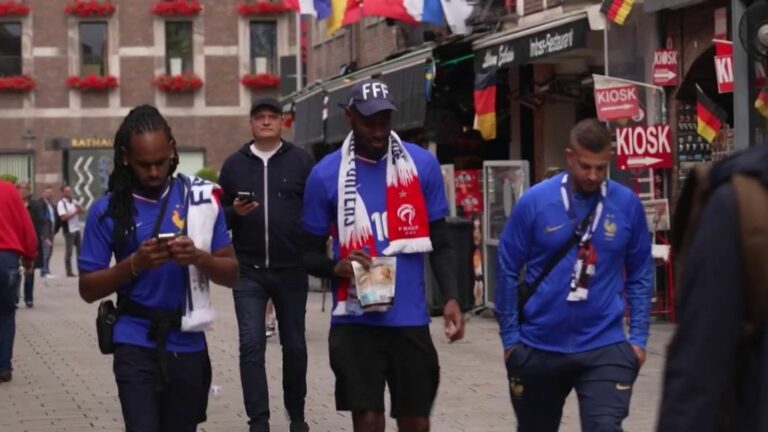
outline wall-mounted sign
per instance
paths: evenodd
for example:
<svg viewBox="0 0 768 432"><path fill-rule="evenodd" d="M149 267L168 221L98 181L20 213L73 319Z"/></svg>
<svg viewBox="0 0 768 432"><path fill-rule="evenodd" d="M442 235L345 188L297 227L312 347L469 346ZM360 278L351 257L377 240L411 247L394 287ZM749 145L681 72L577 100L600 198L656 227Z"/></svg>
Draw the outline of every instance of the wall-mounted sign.
<svg viewBox="0 0 768 432"><path fill-rule="evenodd" d="M590 28L587 20L583 19L550 29L519 37L502 43L478 50L475 60L475 70L480 71L487 71L493 68L500 68L529 63L529 62L579 48L587 47L587 38Z"/></svg>
<svg viewBox="0 0 768 432"><path fill-rule="evenodd" d="M678 83L678 51L673 49L657 49L654 54L653 73L653 84L659 86L676 86Z"/></svg>

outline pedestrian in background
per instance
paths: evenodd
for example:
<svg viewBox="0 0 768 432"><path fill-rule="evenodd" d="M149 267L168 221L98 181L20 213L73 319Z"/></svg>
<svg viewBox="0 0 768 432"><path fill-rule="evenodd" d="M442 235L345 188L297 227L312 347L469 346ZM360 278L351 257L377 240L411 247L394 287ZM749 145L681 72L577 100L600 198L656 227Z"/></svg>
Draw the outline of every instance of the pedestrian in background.
<svg viewBox="0 0 768 432"><path fill-rule="evenodd" d="M0 383L11 381L12 377L12 362L15 333L15 323L16 305L20 280L20 264L26 273L33 272L34 262L38 252L38 241L31 218L15 185L9 182L0 180Z"/></svg>
<svg viewBox="0 0 768 432"><path fill-rule="evenodd" d="M84 214L84 209L72 196L72 190L70 186L66 185L61 188L62 196L57 205L57 211L59 216L62 221L62 225L65 238L65 264L67 277L75 277L72 268L72 258L73 250L76 254L76 258L80 254L81 242L80 221L79 216Z"/></svg>
<svg viewBox="0 0 768 432"><path fill-rule="evenodd" d="M566 152L568 170L538 184L525 193L515 207L500 239L495 304L503 346L511 399L521 432L549 432L558 430L566 397L574 387L579 399L582 431L620 431L623 420L628 416L632 386L646 357L653 272L650 238L643 206L635 192L607 178L611 154L611 134L603 124L593 118L579 122L572 130ZM629 338L624 333L625 299L629 306ZM523 268L526 276L519 280Z"/></svg>
<svg viewBox="0 0 768 432"><path fill-rule="evenodd" d="M53 243L57 227L60 222L55 203L53 188L49 186L44 189L40 203L43 209L44 216L43 237L43 260L41 272L41 276L45 278L53 278L54 276L50 270L50 261L53 251Z"/></svg>
<svg viewBox="0 0 768 432"><path fill-rule="evenodd" d="M305 322L308 282L301 255L301 228L300 221L305 182L314 163L308 152L281 139L283 119L281 106L276 99L263 98L254 102L250 111L250 125L253 138L225 161L221 171L219 182L224 191L223 201L229 226L232 230L234 247L240 266L240 279L233 292L239 332L240 368L243 396L251 432L269 432L270 410L265 362L266 340L269 331L266 318L268 300L272 300L277 320L283 357L283 400L290 419L289 432L304 432L310 430L305 418L307 359Z"/></svg>
<svg viewBox="0 0 768 432"><path fill-rule="evenodd" d="M192 432L205 420L211 379L211 370L205 334L213 319L207 300L197 295L210 292L208 281L225 286L233 286L237 279L237 267L223 212L218 199L218 187L201 179L173 175L179 163L175 140L166 121L155 107L143 105L131 110L118 129L114 141L114 170L110 176L108 194L93 203L85 229L83 252L79 258L79 289L81 297L90 303L118 292L117 318L113 330L114 354L113 369L127 432Z"/></svg>
<svg viewBox="0 0 768 432"><path fill-rule="evenodd" d="M44 243L46 236L46 231L44 209L40 201L34 198L28 181L23 181L19 183L19 191L24 201L35 230L38 241L38 251L34 266L31 272L25 272L24 279L23 299L27 308L32 308L34 304L34 290L35 276L34 269L42 269L44 260Z"/></svg>
<svg viewBox="0 0 768 432"><path fill-rule="evenodd" d="M306 234L305 263L311 274L332 280L334 301L329 338L330 364L336 378L335 396L337 411L351 411L354 432L383 432L385 428L385 385L391 394L391 417L396 419L400 432L425 432L430 430L430 417L440 380L439 360L430 333L425 293L424 258L428 255L445 302L443 309L446 336L452 342L463 338L464 323L457 297L456 259L446 221L448 206L439 163L434 156L417 145L402 141L392 129L393 97L386 83L379 80L364 80L353 85L343 108L352 130L341 147L318 163L307 181L302 221ZM353 295L354 264L370 271L374 258L395 257L394 279L389 272L380 279L395 290L390 308L362 308L361 300ZM333 231L333 259L326 254L326 242Z"/></svg>

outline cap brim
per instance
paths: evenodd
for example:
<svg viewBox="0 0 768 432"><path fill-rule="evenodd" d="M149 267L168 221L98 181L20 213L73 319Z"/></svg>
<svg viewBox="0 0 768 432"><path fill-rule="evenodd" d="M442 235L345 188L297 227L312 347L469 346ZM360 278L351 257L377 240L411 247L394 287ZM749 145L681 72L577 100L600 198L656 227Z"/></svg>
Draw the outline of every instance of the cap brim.
<svg viewBox="0 0 768 432"><path fill-rule="evenodd" d="M362 115L367 117L382 111L397 111L397 110L390 100L372 100L365 102L360 102L353 105Z"/></svg>

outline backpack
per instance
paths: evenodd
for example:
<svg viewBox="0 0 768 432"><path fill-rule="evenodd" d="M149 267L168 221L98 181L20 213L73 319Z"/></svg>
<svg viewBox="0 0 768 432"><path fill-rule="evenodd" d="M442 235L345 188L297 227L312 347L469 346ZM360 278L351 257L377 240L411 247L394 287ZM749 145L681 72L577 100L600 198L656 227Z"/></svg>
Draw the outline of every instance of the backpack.
<svg viewBox="0 0 768 432"><path fill-rule="evenodd" d="M768 217L768 189L761 177L761 165L767 158L757 156L751 169L737 169L730 173L727 163L711 167L699 166L690 171L682 189L672 221L671 246L674 253L674 266L679 288L684 268L683 263L697 230L700 219L712 192L723 183L730 183L736 200L743 267L745 308L742 318L742 337L737 350L735 367L731 374L727 391L723 401L721 430L733 430L735 407L739 402L739 388L744 378L744 367L747 361L747 350L759 342L760 331L768 308ZM749 151L742 154L743 158L753 157Z"/></svg>
<svg viewBox="0 0 768 432"><path fill-rule="evenodd" d="M696 233L698 224L711 192L724 182L729 182L734 192L739 216L741 251L742 249L744 281L746 286L745 303L747 307L743 320L744 335L749 339L753 338L760 327L768 306L768 217L768 190L758 177L749 172L736 172L723 179L713 182L712 168L708 166L699 166L690 171L682 189L673 217L672 226L671 244L674 255L674 266L679 287L684 268L684 259Z"/></svg>

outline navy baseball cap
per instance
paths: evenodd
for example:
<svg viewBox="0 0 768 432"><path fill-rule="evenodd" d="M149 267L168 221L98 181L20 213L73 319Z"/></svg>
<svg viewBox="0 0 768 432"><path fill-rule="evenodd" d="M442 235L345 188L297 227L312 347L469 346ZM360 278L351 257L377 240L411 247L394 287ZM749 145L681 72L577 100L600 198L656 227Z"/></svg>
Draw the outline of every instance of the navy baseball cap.
<svg viewBox="0 0 768 432"><path fill-rule="evenodd" d="M354 107L361 114L366 117L385 110L397 111L393 103L392 95L389 90L388 86L385 82L375 79L367 79L354 84L349 92L348 103L342 106L346 108Z"/></svg>
<svg viewBox="0 0 768 432"><path fill-rule="evenodd" d="M282 106L279 101L273 98L269 97L263 97L253 102L250 111L250 115L253 116L259 109L264 108L269 108L279 113L282 113Z"/></svg>

